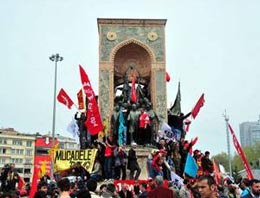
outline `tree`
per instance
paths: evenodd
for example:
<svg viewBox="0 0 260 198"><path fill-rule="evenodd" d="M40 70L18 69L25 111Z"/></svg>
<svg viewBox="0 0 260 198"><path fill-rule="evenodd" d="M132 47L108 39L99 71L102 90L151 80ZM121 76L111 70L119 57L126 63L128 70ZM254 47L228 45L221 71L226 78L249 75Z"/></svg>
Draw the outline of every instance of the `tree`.
<svg viewBox="0 0 260 198"><path fill-rule="evenodd" d="M251 168L257 168L259 167L260 151L260 143L256 144L252 145L254 146L246 147L242 148L245 156ZM232 168L233 170L236 166L237 168L238 172L239 171L244 169L244 166L242 161L239 155L237 154L235 154L232 161Z"/></svg>
<svg viewBox="0 0 260 198"><path fill-rule="evenodd" d="M223 151L222 153L212 156L212 158L215 162L224 166L225 170L229 170L228 161L228 155L224 152Z"/></svg>

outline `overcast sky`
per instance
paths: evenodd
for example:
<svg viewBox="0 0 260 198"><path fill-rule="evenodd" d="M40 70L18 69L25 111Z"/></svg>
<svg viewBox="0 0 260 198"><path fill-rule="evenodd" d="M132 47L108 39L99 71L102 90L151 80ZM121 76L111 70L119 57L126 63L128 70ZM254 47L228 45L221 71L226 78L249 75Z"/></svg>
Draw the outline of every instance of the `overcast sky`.
<svg viewBox="0 0 260 198"><path fill-rule="evenodd" d="M231 123L239 139L239 123L246 121L257 121L260 113L260 86L259 82L260 72L260 28L259 24L260 14L260 0L254 0L177 0L130 0L72 0L1 0L0 5L0 47L1 61L0 84L0 128L12 127L21 132L30 133L40 132L45 134L52 130L52 118L54 79L54 63L49 60L49 56L57 52L64 57L63 61L58 63L58 77L57 90L63 87L75 102L76 100L76 93L81 86L79 74L78 64L82 64L89 76L96 94L98 94L98 37L97 18L144 18L167 19L166 30L166 64L167 70L171 77L171 81L167 85L168 105L174 101L177 91L178 80L181 81L182 108L184 112L190 111L202 93L205 93L205 104L198 116L192 123L188 138L200 137L196 147L203 151L209 150L214 154L227 150L225 121L222 115L226 108ZM56 132L67 136L66 128L76 110L70 110L61 104L57 102Z"/></svg>

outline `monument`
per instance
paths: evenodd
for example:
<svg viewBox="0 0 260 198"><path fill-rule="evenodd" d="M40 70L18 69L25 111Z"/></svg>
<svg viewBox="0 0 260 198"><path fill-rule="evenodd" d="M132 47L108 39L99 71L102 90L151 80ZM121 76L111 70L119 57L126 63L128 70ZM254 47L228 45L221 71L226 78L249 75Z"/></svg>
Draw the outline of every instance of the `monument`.
<svg viewBox="0 0 260 198"><path fill-rule="evenodd" d="M99 46L99 107L103 120L106 118L112 122L118 117L118 107L120 106L124 109L128 109L128 115L133 115L130 112L135 106L141 108L145 107L147 112L155 112L149 115L153 118L155 114L161 120L167 120L166 82L165 75L166 77L165 36L165 31L166 19L118 19L98 18ZM140 147L137 149L138 161L142 171L140 178L147 178L147 157L152 148L147 147L143 148ZM136 89L137 93L137 102L133 104L130 98L131 93L131 84L134 74L136 74L136 79L137 85ZM113 122L115 128L108 127L111 129L110 134L117 134L118 122ZM132 142L135 134L128 134ZM126 116L125 120L131 120L131 116ZM128 128L128 132L133 130L133 126Z"/></svg>
<svg viewBox="0 0 260 198"><path fill-rule="evenodd" d="M98 22L99 40L99 107L103 119L108 118L110 119L114 109L118 92L126 97L122 100L126 102L129 100L128 86L131 82L133 77L133 73L136 73L138 85L137 88L137 94L143 94L142 103L144 98L151 103L152 109L162 121L167 119L166 83L165 76L166 59L165 56L165 31L166 19L118 19L100 18L96 21Z"/></svg>

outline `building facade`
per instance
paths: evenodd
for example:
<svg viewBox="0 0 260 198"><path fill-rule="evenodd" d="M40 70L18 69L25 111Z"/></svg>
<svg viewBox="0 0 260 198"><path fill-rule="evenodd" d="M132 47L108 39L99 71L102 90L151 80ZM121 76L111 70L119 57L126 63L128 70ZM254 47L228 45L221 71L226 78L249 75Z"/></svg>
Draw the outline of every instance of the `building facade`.
<svg viewBox="0 0 260 198"><path fill-rule="evenodd" d="M32 177L34 159L35 147L35 135L31 134L22 134L16 131L12 128L7 128L9 129L0 129L0 169L4 167L5 164L15 163L16 170L18 171L20 175L24 178L25 182L29 182Z"/></svg>
<svg viewBox="0 0 260 198"><path fill-rule="evenodd" d="M76 142L73 138L62 136L58 134L57 133L57 137L56 137L59 143L59 148L61 149L72 150L76 150L80 149L80 145L76 143Z"/></svg>
<svg viewBox="0 0 260 198"><path fill-rule="evenodd" d="M260 117L259 120L254 122L244 122L239 125L240 133L240 139L241 145L242 147L251 146L257 143L260 143Z"/></svg>
<svg viewBox="0 0 260 198"><path fill-rule="evenodd" d="M16 131L12 128L8 128L6 129L0 129L0 170L7 164L15 163L15 167L19 174L23 177L25 182L31 182L33 174L34 168L36 165L40 168L39 164L35 163L35 161L39 162L44 160L44 159L49 157L48 151L51 147L51 138L47 135L42 135L38 133L34 134L23 134ZM67 137L61 136L57 134L56 140L59 142L59 148L61 149L74 150L79 149L79 145L75 141L74 139ZM48 163L47 166L51 166Z"/></svg>

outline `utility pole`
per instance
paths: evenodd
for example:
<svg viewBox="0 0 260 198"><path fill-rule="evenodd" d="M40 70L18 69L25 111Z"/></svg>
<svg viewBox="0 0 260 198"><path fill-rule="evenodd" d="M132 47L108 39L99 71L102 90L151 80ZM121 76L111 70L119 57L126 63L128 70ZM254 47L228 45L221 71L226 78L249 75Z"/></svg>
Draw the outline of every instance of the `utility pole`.
<svg viewBox="0 0 260 198"><path fill-rule="evenodd" d="M228 124L229 118L226 113L226 109L225 112L223 115L224 118L226 123L226 127L227 141L227 146L228 156L229 168L229 172L231 178L232 176L232 171L231 160L230 145L229 131Z"/></svg>

